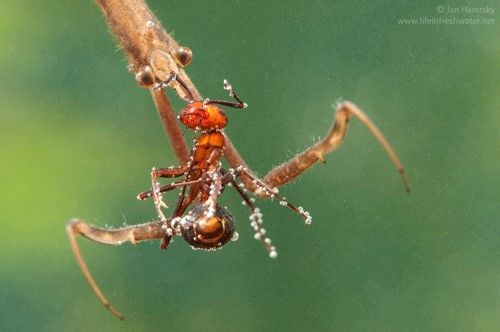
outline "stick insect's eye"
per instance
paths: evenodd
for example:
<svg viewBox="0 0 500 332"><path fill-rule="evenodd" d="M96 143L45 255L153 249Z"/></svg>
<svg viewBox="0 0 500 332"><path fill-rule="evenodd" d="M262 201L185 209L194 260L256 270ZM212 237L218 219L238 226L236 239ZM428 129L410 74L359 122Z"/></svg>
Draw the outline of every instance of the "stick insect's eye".
<svg viewBox="0 0 500 332"><path fill-rule="evenodd" d="M176 50L172 52L172 55L179 66L184 67L188 65L191 61L193 56L192 52L189 48L181 46Z"/></svg>
<svg viewBox="0 0 500 332"><path fill-rule="evenodd" d="M149 88L153 86L155 83L155 79L151 67L147 66L144 66L137 72L135 77L136 83L140 86L145 88Z"/></svg>

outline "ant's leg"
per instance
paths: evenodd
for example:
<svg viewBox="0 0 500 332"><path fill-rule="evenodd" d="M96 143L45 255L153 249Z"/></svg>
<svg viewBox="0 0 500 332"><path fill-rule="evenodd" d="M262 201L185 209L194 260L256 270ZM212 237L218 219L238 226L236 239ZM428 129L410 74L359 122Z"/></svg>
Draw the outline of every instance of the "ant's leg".
<svg viewBox="0 0 500 332"><path fill-rule="evenodd" d="M161 193L160 186L159 182L157 181L158 177L175 177L185 175L185 179L191 163L189 163L185 166L174 168L163 168L159 169L153 168L151 172L151 178L152 186L150 191L154 201L155 207L158 213L158 216L163 220L167 220L161 209L161 207L168 207L163 201ZM141 199L139 195L137 199Z"/></svg>
<svg viewBox="0 0 500 332"><path fill-rule="evenodd" d="M177 201L176 206L172 215L172 220L177 223L180 219L180 218L187 208L196 197L198 190L193 190L192 186L188 197L186 199L186 193L187 185L184 185L182 188ZM166 249L170 241L171 236L170 233L175 233L177 228L176 225L172 225L173 221L166 224L167 235L164 238L160 246L161 249ZM193 147L188 161L185 167L184 178L184 182L189 182L188 180L193 169L194 164L193 157L195 147ZM203 180L200 178L192 182L195 183Z"/></svg>
<svg viewBox="0 0 500 332"><path fill-rule="evenodd" d="M240 177L241 172L240 170L232 169L234 168L229 168L227 171L223 169L221 169L222 178L221 179L221 183L223 187L226 185L231 183L232 186L233 184L232 182L236 180L239 175Z"/></svg>
<svg viewBox="0 0 500 332"><path fill-rule="evenodd" d="M191 204L192 200L191 195L185 197L185 191L188 186L183 186L173 214L171 220L167 221L164 227L165 229L165 235L159 247L164 250L167 249L171 239L174 234L178 234L178 224L180 220L180 216L184 213L185 209Z"/></svg>
<svg viewBox="0 0 500 332"><path fill-rule="evenodd" d="M223 83L224 85L224 90L228 91L230 96L234 98L237 102L233 102L221 100L214 100L206 99L203 103L210 104L217 104L225 106L227 106L235 108L247 108L248 105L242 101L239 97L234 91L231 84L226 80L225 79Z"/></svg>
<svg viewBox="0 0 500 332"><path fill-rule="evenodd" d="M188 171L188 166L180 166L180 167L173 168L175 167L163 168L158 169L154 168L152 169L151 174L152 181L154 184L152 188L159 187L160 193L163 192L160 188L157 179L158 177L169 178L178 177L184 175L186 175L187 169ZM140 198L143 194L147 194L148 192L152 193L152 189L151 190L141 193L136 197L141 200L142 200L152 195L150 195L146 197Z"/></svg>
<svg viewBox="0 0 500 332"><path fill-rule="evenodd" d="M191 185L197 183L201 181L201 179L197 179L199 180L187 181L180 181L158 187L158 191L161 193L167 192L179 187ZM140 200L144 200L148 198L152 197L153 193L152 189L149 190L138 194L137 199Z"/></svg>
<svg viewBox="0 0 500 332"><path fill-rule="evenodd" d="M66 229L75 258L82 272L88 283L102 304L114 315L123 321L124 316L115 308L111 305L98 286L93 277L82 255L76 238L80 235L95 242L111 245L119 245L125 242L129 241L133 244L145 240L160 239L164 237L165 232L163 228L164 221L156 221L144 224L129 226L117 229L103 229L92 226L79 219L73 219L67 224Z"/></svg>
<svg viewBox="0 0 500 332"><path fill-rule="evenodd" d="M277 253L276 249L272 244L271 240L266 236L266 230L262 226L263 221L262 216L260 209L255 206L254 201L255 199L248 196L245 191L245 187L243 183L238 184L233 178L230 182L243 199L242 203L250 208L251 214L249 218L251 222L251 226L254 228L255 234L255 239L260 240L263 245L268 252L269 256L273 258L277 257Z"/></svg>
<svg viewBox="0 0 500 332"><path fill-rule="evenodd" d="M195 200L197 195L199 191L198 189L195 190L194 191L192 187L188 196L179 194L179 200L178 200L176 208L173 214L173 218L182 216L191 203Z"/></svg>
<svg viewBox="0 0 500 332"><path fill-rule="evenodd" d="M152 97L156 107L159 116L171 145L178 161L182 165L186 164L189 160L189 149L186 143L181 129L177 120L177 116L163 90L150 89Z"/></svg>
<svg viewBox="0 0 500 332"><path fill-rule="evenodd" d="M372 121L355 105L348 101L343 101L337 105L334 122L332 128L325 138L290 160L272 170L263 178L263 182L268 186L272 188L278 187L294 179L319 161L324 161L324 157L330 152L338 148L342 143L347 133L349 119L354 116L360 120L372 133L382 146L390 158L400 175L405 191L409 192L409 185L402 165L396 153L392 147ZM233 146L227 146L225 153L226 158L232 167L237 167L241 165L246 167L246 164L242 158ZM258 187L252 184L252 176L242 176L242 180L249 189L253 191L258 191ZM260 193L261 197L267 195ZM249 174L253 175L249 170Z"/></svg>
<svg viewBox="0 0 500 332"><path fill-rule="evenodd" d="M166 235L163 240L160 246L161 249L166 249L170 242L171 236L176 233L178 234L180 230L179 230L178 226L181 221L181 217L184 213L188 207L196 198L198 194L199 190L196 186L192 186L190 192L188 196L185 195L185 193L187 186L183 186L175 207L174 213L172 214L172 218L171 222L167 223L166 228ZM192 184L202 181L201 178L195 181L192 181Z"/></svg>
<svg viewBox="0 0 500 332"><path fill-rule="evenodd" d="M255 192L256 195L262 195L266 197L276 198L280 201L280 205L287 207L302 217L307 225L311 224L312 219L309 212L305 211L301 206L297 207L289 203L285 197L279 195L278 192L279 192L277 188L272 188L265 183L247 170L245 167L240 166L235 170L241 173L241 175L245 175L249 178L252 179L252 183L257 186L257 190Z"/></svg>
<svg viewBox="0 0 500 332"><path fill-rule="evenodd" d="M223 178L222 172L218 170L214 170L216 171L212 171L206 172L211 181L210 186L209 192L209 196L205 203L208 205L207 214L206 214L208 218L213 217L216 211L217 202L223 188L222 182Z"/></svg>
<svg viewBox="0 0 500 332"><path fill-rule="evenodd" d="M190 196L196 196L198 191L195 192L191 191L189 196L187 206L184 202L186 195L185 196L187 186L184 186L179 194L179 197L177 201L176 207L173 214L172 218L180 217L184 212L194 198ZM186 165L186 171L183 173L185 181L188 181L189 178L194 166L194 160L193 155L195 151L196 145L192 148L188 163ZM203 179L199 178L200 182Z"/></svg>

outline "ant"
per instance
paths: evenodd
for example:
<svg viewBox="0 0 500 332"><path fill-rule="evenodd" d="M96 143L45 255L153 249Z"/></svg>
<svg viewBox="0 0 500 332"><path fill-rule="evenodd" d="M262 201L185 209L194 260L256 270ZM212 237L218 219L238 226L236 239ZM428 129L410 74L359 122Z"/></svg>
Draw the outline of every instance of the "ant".
<svg viewBox="0 0 500 332"><path fill-rule="evenodd" d="M141 200L152 197L160 220L164 221L165 236L161 245L161 249L166 249L173 235L181 235L195 249L215 250L221 247L231 239L237 239L233 218L227 209L216 202L226 185L232 185L243 199L243 203L250 208L252 224L256 233L255 237L262 242L271 257L276 257L277 253L269 238L265 234L265 230L262 226L262 216L259 209L254 204L253 199L246 194L246 189L243 183L238 183L237 178L243 175L250 178L260 191L273 198L279 200L280 204L289 208L303 218L306 224L311 224L311 217L303 208L292 205L283 197L278 194L277 188L271 188L249 172L247 168L241 165L236 168L223 169L220 160L224 154L225 140L222 130L226 127L228 121L224 111L218 105L243 109L248 106L237 95L228 81L224 79L224 88L237 102L206 99L202 101L194 101L187 99L187 106L181 110L178 117L187 128L201 133L194 141L194 145L191 151L189 163L183 166L157 169L153 168L151 175L152 189L139 194L137 198ZM160 194L177 188L182 188L171 219L167 219L162 211L162 207L166 207ZM159 186L158 177L172 178L184 176L184 179L164 186ZM185 215L185 211L193 202L197 202L194 208ZM186 196L186 190L189 186L190 192ZM176 78L172 74L171 81Z"/></svg>
<svg viewBox="0 0 500 332"><path fill-rule="evenodd" d="M354 115L369 129L385 150L400 174L405 190L409 193L409 187L402 165L393 149L378 129L365 114L352 103L345 101L338 104L333 127L327 137L306 150L291 160L272 170L262 180L249 170L244 161L229 143L223 132L228 122L227 117L220 106L243 109L247 106L234 91L228 81L224 79L224 88L235 101L215 100L196 100L188 87L176 73L172 72L166 80L156 84L156 77L149 77L150 71L137 74L144 86L159 90L174 84L182 87L185 91L183 98L188 105L180 111L178 118L185 127L200 133L194 140L187 163L176 167L151 169L151 189L141 193L136 197L141 200L152 197L159 220L148 223L124 227L117 229L103 229L92 226L78 219L71 220L66 227L74 254L83 274L96 295L104 306L119 319L125 319L108 301L95 282L81 254L76 238L80 235L99 243L115 245L128 241L134 244L140 241L154 239L162 239L161 248L166 249L174 236L180 235L195 249L216 250L228 242L238 238L233 218L229 211L217 202L226 186L232 186L243 199L243 203L249 207L251 225L255 231L255 238L261 241L271 258L276 258L277 252L262 225L262 214L254 203L254 199L247 194L248 190L258 197L275 199L303 218L305 224L310 224L312 219L309 213L302 208L291 204L279 194L278 187L294 179L318 161L324 161L324 156L339 147L347 133L347 125L350 118ZM162 210L166 206L161 194L176 189L180 189L180 193L171 217L167 219ZM175 178L182 177L184 179L162 186L158 183L158 178ZM227 169L222 168L220 160L224 155L232 167ZM192 204L193 208L186 212Z"/></svg>

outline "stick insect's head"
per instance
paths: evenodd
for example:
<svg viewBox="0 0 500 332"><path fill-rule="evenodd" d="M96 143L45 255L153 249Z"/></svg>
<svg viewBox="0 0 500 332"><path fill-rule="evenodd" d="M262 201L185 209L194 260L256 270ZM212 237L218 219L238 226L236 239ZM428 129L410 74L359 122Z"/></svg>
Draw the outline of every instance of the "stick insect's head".
<svg viewBox="0 0 500 332"><path fill-rule="evenodd" d="M162 88L162 84L168 81L166 85L170 84L170 80L178 75L181 68L183 68L190 64L193 56L192 52L188 47L181 46L169 52L161 49L156 49L152 51L147 60L147 64L141 67L136 70L132 69L136 74L135 79L137 84L142 87L147 88L159 87ZM171 77L173 73L175 76Z"/></svg>

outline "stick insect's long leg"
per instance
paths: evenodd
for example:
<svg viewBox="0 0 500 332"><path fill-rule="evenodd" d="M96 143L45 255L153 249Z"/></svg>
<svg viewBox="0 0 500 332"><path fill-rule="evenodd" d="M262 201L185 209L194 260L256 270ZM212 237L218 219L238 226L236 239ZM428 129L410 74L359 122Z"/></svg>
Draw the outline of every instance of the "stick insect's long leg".
<svg viewBox="0 0 500 332"><path fill-rule="evenodd" d="M162 123L179 164L184 165L189 161L189 149L186 143L181 129L177 120L177 116L174 111L164 91L155 89L150 89L152 97L156 107L159 116Z"/></svg>
<svg viewBox="0 0 500 332"><path fill-rule="evenodd" d="M325 138L290 160L272 170L263 178L263 182L268 186L272 188L276 188L294 179L319 161L324 161L325 156L339 147L342 143L347 133L349 119L353 116L357 118L369 129L385 150L400 175L403 186L406 192L410 190L407 178L404 173L404 169L395 151L372 121L354 104L348 101L343 101L337 105L335 116L335 120L331 129ZM241 165L248 168L246 163L233 146L228 144L225 151L226 158L232 167L236 168ZM242 180L248 188L254 192L258 190L258 186L253 183L251 177L247 176L242 176ZM260 196L266 196L262 192Z"/></svg>
<svg viewBox="0 0 500 332"><path fill-rule="evenodd" d="M76 237L80 235L95 242L110 245L120 245L125 242L129 241L134 244L144 240L159 239L163 238L165 232L163 228L164 222L158 221L115 229L104 229L92 226L79 219L72 219L67 225L66 229L70 242L72 250L82 272L88 283L101 303L114 315L123 321L124 316L115 308L111 305L98 286L93 277L82 255Z"/></svg>

